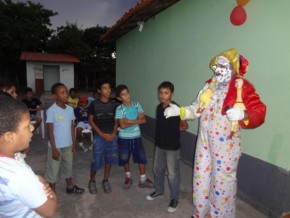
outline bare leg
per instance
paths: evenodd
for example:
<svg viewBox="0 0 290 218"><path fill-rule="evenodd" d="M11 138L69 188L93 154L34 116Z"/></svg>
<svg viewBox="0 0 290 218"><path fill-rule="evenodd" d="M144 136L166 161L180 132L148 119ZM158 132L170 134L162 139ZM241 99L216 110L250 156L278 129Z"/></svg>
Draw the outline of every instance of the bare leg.
<svg viewBox="0 0 290 218"><path fill-rule="evenodd" d="M139 164L139 169L140 175L145 175L145 164Z"/></svg>
<svg viewBox="0 0 290 218"><path fill-rule="evenodd" d="M124 165L124 169L125 173L130 172L130 167L129 163L128 163Z"/></svg>
<svg viewBox="0 0 290 218"><path fill-rule="evenodd" d="M77 129L76 135L77 133L77 140L80 144L82 141L82 131L83 129L79 127Z"/></svg>
<svg viewBox="0 0 290 218"><path fill-rule="evenodd" d="M105 164L104 175L104 180L108 180L111 168L111 165L109 164Z"/></svg>
<svg viewBox="0 0 290 218"><path fill-rule="evenodd" d="M68 178L66 178L67 187L68 186L69 186L73 185L72 181L72 177Z"/></svg>
<svg viewBox="0 0 290 218"><path fill-rule="evenodd" d="M91 169L90 174L90 181L95 181L95 179L97 171Z"/></svg>

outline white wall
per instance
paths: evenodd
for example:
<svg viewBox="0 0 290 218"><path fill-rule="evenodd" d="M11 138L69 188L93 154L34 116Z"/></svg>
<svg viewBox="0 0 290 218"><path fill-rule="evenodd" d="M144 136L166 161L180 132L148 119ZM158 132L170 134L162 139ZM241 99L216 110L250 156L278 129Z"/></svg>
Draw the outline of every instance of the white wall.
<svg viewBox="0 0 290 218"><path fill-rule="evenodd" d="M60 81L58 82L64 83L67 87L69 89L73 87L74 87L74 67L73 63L69 63L49 62L37 62L27 61L26 66L27 86L32 88L35 92L35 78L37 75L39 76L43 75L43 65L55 65L59 66L60 70Z"/></svg>
<svg viewBox="0 0 290 218"><path fill-rule="evenodd" d="M69 89L74 87L74 65L71 63L62 63L60 66L60 82L65 84L67 87Z"/></svg>

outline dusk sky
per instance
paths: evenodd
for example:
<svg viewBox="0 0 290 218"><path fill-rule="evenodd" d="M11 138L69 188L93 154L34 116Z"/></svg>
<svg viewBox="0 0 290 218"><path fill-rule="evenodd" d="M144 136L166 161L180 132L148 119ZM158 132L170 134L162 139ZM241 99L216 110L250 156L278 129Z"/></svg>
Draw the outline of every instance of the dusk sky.
<svg viewBox="0 0 290 218"><path fill-rule="evenodd" d="M66 25L66 20L70 23L77 23L80 28L84 29L88 27L92 27L97 25L110 27L115 24L117 20L121 18L124 13L141 1L142 0L29 0L34 3L38 2L46 8L54 11L58 12L58 15L51 17L51 21L53 29L62 25ZM25 0L17 0L19 1L26 2Z"/></svg>

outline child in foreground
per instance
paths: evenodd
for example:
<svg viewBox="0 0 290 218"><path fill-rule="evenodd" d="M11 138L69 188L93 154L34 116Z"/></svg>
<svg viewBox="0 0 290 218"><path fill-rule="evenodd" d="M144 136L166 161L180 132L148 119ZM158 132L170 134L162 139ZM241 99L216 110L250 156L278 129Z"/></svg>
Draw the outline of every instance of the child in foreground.
<svg viewBox="0 0 290 218"><path fill-rule="evenodd" d="M0 95L4 95L14 99L16 100L17 98L17 92L16 85L14 83L8 82L1 82L0 85ZM14 158L19 161L25 163L26 153L28 152L29 148L26 149L20 152L16 152ZM35 130L36 129L32 130L35 131Z"/></svg>
<svg viewBox="0 0 290 218"><path fill-rule="evenodd" d="M48 131L49 140L47 158L45 175L45 179L49 182L51 188L55 191L56 182L57 182L59 178L64 177L66 180L67 185L66 192L69 194L75 193L76 194L82 194L85 190L73 184L72 180L73 154L75 151L75 129L74 122L75 118L73 108L67 105L66 103L68 99L68 92L67 87L61 83L57 83L52 86L51 90L52 94L56 101L53 105L48 108L47 113L47 120L46 120Z"/></svg>
<svg viewBox="0 0 290 218"><path fill-rule="evenodd" d="M32 136L33 127L30 123L30 117L29 112L25 104L24 104L4 95L0 95L0 176L0 217L50 217L54 215L57 207L57 197L42 177L35 175L31 168L27 164L17 161L14 157L15 153L27 149Z"/></svg>
<svg viewBox="0 0 290 218"><path fill-rule="evenodd" d="M129 189L133 181L131 177L129 161L132 153L134 163L138 163L140 175L140 178L138 186L140 188L152 188L154 187L153 183L150 179L146 177L145 168L147 161L144 146L143 146L139 124L145 124L146 120L143 109L139 102L133 101L131 99L129 90L126 85L119 85L116 89L116 98L123 103L117 107L115 117L118 121L120 126L119 131L119 165L124 166L125 174L124 189Z"/></svg>

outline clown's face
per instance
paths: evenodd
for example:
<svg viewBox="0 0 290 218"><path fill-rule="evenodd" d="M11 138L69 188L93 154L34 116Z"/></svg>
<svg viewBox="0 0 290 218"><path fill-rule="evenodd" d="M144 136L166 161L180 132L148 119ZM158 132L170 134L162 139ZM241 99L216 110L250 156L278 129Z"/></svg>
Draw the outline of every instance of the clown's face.
<svg viewBox="0 0 290 218"><path fill-rule="evenodd" d="M219 56L217 59L215 66L215 77L218 83L228 83L231 79L233 74L233 70L231 65L229 61L224 57L223 56Z"/></svg>

